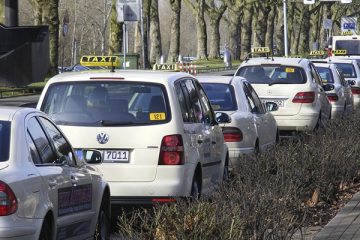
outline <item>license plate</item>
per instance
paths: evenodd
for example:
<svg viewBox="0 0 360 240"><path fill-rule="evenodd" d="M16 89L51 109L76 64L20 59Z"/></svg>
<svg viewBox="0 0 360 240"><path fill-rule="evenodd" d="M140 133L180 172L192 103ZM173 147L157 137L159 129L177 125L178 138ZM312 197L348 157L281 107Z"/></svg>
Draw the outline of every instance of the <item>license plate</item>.
<svg viewBox="0 0 360 240"><path fill-rule="evenodd" d="M279 108L280 107L284 107L284 100L272 99L265 99L261 101L264 103L269 102L273 102L277 104Z"/></svg>
<svg viewBox="0 0 360 240"><path fill-rule="evenodd" d="M104 150L103 153L103 161L106 162L129 162L129 151L119 150Z"/></svg>

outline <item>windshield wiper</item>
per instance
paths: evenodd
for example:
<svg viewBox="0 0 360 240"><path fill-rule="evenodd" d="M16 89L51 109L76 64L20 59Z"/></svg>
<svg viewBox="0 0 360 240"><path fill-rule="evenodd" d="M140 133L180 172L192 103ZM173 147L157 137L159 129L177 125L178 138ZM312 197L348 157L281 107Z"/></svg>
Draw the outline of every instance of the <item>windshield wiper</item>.
<svg viewBox="0 0 360 240"><path fill-rule="evenodd" d="M267 85L271 86L277 84L288 84L288 83L281 81L282 82L276 81L274 82L272 82Z"/></svg>
<svg viewBox="0 0 360 240"><path fill-rule="evenodd" d="M130 121L113 121L105 120L101 120L97 123L100 123L100 125L105 126L120 126L133 125L137 123Z"/></svg>

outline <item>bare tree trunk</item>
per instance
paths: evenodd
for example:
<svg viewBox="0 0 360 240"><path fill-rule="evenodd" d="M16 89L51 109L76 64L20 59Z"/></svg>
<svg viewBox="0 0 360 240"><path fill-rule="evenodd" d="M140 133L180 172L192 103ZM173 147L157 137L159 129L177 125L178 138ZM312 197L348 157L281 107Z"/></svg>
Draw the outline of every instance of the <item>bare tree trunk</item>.
<svg viewBox="0 0 360 240"><path fill-rule="evenodd" d="M266 46L270 48L273 53L274 49L274 36L275 30L276 12L276 5L274 4L271 8L271 10L268 16L267 28L265 46Z"/></svg>
<svg viewBox="0 0 360 240"><path fill-rule="evenodd" d="M160 25L159 21L158 4L158 0L153 0L151 1L150 14L150 62L151 64L155 64L160 58L162 54L161 43Z"/></svg>
<svg viewBox="0 0 360 240"><path fill-rule="evenodd" d="M206 7L206 11L210 20L210 48L209 57L212 58L219 58L220 56L220 29L219 31L220 25L220 21L227 7L225 4L223 4L217 7L214 1L210 1L208 5Z"/></svg>
<svg viewBox="0 0 360 240"><path fill-rule="evenodd" d="M206 25L204 16L205 8L205 0L197 0L196 15L197 35L197 58L200 59L207 59L207 38Z"/></svg>
<svg viewBox="0 0 360 240"><path fill-rule="evenodd" d="M5 23L5 0L0 0L0 23L3 23L1 24Z"/></svg>
<svg viewBox="0 0 360 240"><path fill-rule="evenodd" d="M148 52L149 30L149 25L150 8L151 0L143 0L143 17L144 15L143 24L144 24L143 28L144 32L143 31L144 37L145 38L141 41L144 45L144 54L143 58L145 62L143 63L143 67L146 68L150 67L149 66L149 56Z"/></svg>
<svg viewBox="0 0 360 240"><path fill-rule="evenodd" d="M316 50L320 49L320 31L322 27L322 20L323 20L322 16L321 11L317 11L317 14L314 14L310 15L310 21L311 23L309 31L310 31L310 43L309 41L310 46L310 50Z"/></svg>
<svg viewBox="0 0 360 240"><path fill-rule="evenodd" d="M299 53L302 54L308 53L310 50L309 46L310 36L310 12L309 7L308 5L304 5L301 12L302 17L300 18L302 19L301 24L301 29L300 34L301 32L300 38Z"/></svg>
<svg viewBox="0 0 360 240"><path fill-rule="evenodd" d="M43 12L43 24L45 24L49 25L49 35L50 55L50 66L49 73L50 75L54 75L58 73L59 57L59 0L48 0L48 2L44 5Z"/></svg>
<svg viewBox="0 0 360 240"><path fill-rule="evenodd" d="M138 56L142 55L142 43L141 26L141 21L138 21L136 25L135 24L134 37L134 53L136 53L140 55Z"/></svg>
<svg viewBox="0 0 360 240"><path fill-rule="evenodd" d="M323 47L321 48L328 47L328 38L330 35L330 28L329 30L322 28L321 27L320 37L321 41L321 45L319 46ZM332 19L331 9L332 3L325 3L323 7L322 8L322 12L323 20L326 19Z"/></svg>
<svg viewBox="0 0 360 240"><path fill-rule="evenodd" d="M252 30L252 25L254 10L254 6L252 2L248 0L247 0L246 4L245 4L243 13L244 15L241 26L242 33L241 40L241 59L244 59L251 51L251 46L253 33Z"/></svg>
<svg viewBox="0 0 360 240"><path fill-rule="evenodd" d="M116 4L117 0L112 0L111 16L110 25L110 37L109 50L109 54L112 55L115 53L119 53L121 52L122 40L122 23L118 23L117 21Z"/></svg>
<svg viewBox="0 0 360 240"><path fill-rule="evenodd" d="M283 5L281 2L277 7L277 18L276 33L275 40L276 50L276 54L279 55L283 55L285 54L284 41L284 18L283 9Z"/></svg>
<svg viewBox="0 0 360 240"><path fill-rule="evenodd" d="M240 57L240 45L241 19L242 15L243 5L240 5L244 2L240 0L232 1L234 0L226 0L229 13L229 20L228 18L229 24L229 38L228 36L229 42L229 50L233 59L238 60Z"/></svg>
<svg viewBox="0 0 360 240"><path fill-rule="evenodd" d="M172 62L176 62L180 53L180 22L181 4L181 0L170 0L171 9L170 18L171 33L170 36L170 43L169 56L168 61Z"/></svg>
<svg viewBox="0 0 360 240"><path fill-rule="evenodd" d="M262 47L260 46L265 46L266 35L268 16L271 9L269 3L265 1L266 2L259 2L257 5L257 21L255 25L256 27L256 32L254 41L254 45L257 46Z"/></svg>
<svg viewBox="0 0 360 240"><path fill-rule="evenodd" d="M43 25L43 10L45 6L44 1L45 0L31 0L32 8L33 6L34 16L34 25Z"/></svg>

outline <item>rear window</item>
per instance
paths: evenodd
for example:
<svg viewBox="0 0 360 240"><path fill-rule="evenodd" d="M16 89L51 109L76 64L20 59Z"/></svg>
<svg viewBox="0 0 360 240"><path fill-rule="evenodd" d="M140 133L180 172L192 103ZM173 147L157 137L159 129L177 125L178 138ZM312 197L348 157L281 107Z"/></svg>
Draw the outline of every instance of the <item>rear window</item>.
<svg viewBox="0 0 360 240"><path fill-rule="evenodd" d="M0 121L0 162L3 162L8 160L9 158L10 140L10 126L11 126L10 122L6 121Z"/></svg>
<svg viewBox="0 0 360 240"><path fill-rule="evenodd" d="M236 101L234 90L232 86L228 84L212 83L201 83L209 99L214 110L215 111L230 111L237 110L237 106Z"/></svg>
<svg viewBox="0 0 360 240"><path fill-rule="evenodd" d="M360 53L360 41L356 39L354 40L336 40L335 44L335 48L333 49L346 50L346 55L359 55Z"/></svg>
<svg viewBox="0 0 360 240"><path fill-rule="evenodd" d="M46 113L58 124L80 126L120 126L143 125L161 124L169 121L171 117L166 92L163 85L154 83L132 82L108 82L102 81L100 82L92 81L90 82L71 82L52 84L49 88L41 107L41 110Z"/></svg>
<svg viewBox="0 0 360 240"><path fill-rule="evenodd" d="M259 65L255 66L247 66L240 68L236 75L246 78L250 83L255 84L301 84L306 83L306 75L303 69L299 67L279 65Z"/></svg>
<svg viewBox="0 0 360 240"><path fill-rule="evenodd" d="M354 64L348 63L335 63L338 68L340 69L343 74L344 77L347 78L356 78L357 76L355 69L353 65Z"/></svg>
<svg viewBox="0 0 360 240"><path fill-rule="evenodd" d="M318 72L321 78L324 83L334 83L334 81L332 73L330 68L322 67L316 67L316 69Z"/></svg>

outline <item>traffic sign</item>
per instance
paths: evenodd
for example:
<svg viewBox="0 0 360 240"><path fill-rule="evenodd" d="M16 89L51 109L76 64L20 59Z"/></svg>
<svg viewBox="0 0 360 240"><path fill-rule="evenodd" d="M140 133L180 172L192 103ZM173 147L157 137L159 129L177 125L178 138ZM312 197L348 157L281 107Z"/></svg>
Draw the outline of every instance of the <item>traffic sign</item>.
<svg viewBox="0 0 360 240"><path fill-rule="evenodd" d="M342 17L341 20L341 29L342 33L347 32L353 32L351 33L356 34L357 30L357 18L355 17Z"/></svg>
<svg viewBox="0 0 360 240"><path fill-rule="evenodd" d="M140 1L138 0L117 0L116 6L117 16L117 20L118 22L131 21L139 21L141 20L140 7Z"/></svg>

